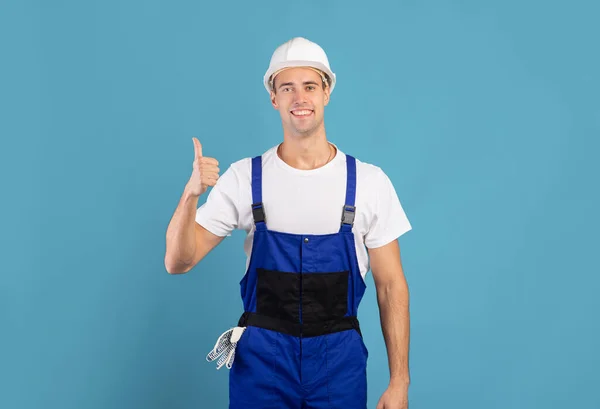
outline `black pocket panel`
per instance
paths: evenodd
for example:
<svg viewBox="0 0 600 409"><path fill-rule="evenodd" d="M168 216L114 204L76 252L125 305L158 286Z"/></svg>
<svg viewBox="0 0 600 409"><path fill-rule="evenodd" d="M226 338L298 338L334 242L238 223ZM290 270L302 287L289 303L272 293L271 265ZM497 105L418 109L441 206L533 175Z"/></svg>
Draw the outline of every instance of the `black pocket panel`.
<svg viewBox="0 0 600 409"><path fill-rule="evenodd" d="M261 269L257 269L258 277L256 293L257 301L257 313L263 315L289 321L299 322L300 294L300 275L295 273L288 273Z"/></svg>
<svg viewBox="0 0 600 409"><path fill-rule="evenodd" d="M338 318L343 317L347 311L348 283L348 279L349 271L344 272L326 273L311 273L302 275L302 321L306 323L332 320Z"/></svg>

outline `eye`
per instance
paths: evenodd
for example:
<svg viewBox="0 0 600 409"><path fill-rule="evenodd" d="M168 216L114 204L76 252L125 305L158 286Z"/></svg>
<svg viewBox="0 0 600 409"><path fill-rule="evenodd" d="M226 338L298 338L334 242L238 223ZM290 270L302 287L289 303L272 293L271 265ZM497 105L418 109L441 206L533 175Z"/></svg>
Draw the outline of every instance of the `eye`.
<svg viewBox="0 0 600 409"><path fill-rule="evenodd" d="M287 92L291 89L288 87L286 87L282 89L283 92Z"/></svg>
<svg viewBox="0 0 600 409"><path fill-rule="evenodd" d="M311 90L311 91L315 89L315 87L316 86L311 85L307 86L307 89Z"/></svg>

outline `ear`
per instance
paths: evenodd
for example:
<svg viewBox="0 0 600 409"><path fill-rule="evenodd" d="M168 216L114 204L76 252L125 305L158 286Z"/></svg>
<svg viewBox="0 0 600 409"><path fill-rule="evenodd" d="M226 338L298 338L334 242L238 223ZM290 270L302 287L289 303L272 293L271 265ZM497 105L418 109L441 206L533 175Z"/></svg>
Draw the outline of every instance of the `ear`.
<svg viewBox="0 0 600 409"><path fill-rule="evenodd" d="M276 94L272 91L270 91L270 97L271 103L274 108L274 109L278 110L279 107L277 102L276 99Z"/></svg>
<svg viewBox="0 0 600 409"><path fill-rule="evenodd" d="M324 106L327 106L330 100L330 89L329 84L324 90Z"/></svg>

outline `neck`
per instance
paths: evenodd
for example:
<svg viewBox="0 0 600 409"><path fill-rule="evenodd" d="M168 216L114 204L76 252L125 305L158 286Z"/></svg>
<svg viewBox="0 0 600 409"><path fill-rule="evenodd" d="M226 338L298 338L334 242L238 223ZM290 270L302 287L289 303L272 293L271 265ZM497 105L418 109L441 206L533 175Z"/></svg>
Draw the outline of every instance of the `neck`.
<svg viewBox="0 0 600 409"><path fill-rule="evenodd" d="M286 137L284 134L284 140L278 150L279 157L287 164L292 167L303 170L312 170L323 166L329 162L335 155L335 148L328 142L324 133L306 137Z"/></svg>

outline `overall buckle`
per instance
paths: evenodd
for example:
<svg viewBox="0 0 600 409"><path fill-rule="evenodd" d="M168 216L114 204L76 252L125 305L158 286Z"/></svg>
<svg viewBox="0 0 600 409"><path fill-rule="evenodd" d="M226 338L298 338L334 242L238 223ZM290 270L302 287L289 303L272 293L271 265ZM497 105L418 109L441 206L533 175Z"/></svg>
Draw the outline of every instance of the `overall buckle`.
<svg viewBox="0 0 600 409"><path fill-rule="evenodd" d="M353 226L354 224L356 206L345 205L344 208L342 218L342 224L345 224Z"/></svg>
<svg viewBox="0 0 600 409"><path fill-rule="evenodd" d="M253 216L255 223L264 222L265 220L265 214L264 207L262 202L252 204L252 210Z"/></svg>

